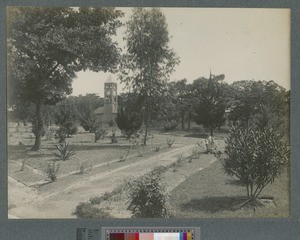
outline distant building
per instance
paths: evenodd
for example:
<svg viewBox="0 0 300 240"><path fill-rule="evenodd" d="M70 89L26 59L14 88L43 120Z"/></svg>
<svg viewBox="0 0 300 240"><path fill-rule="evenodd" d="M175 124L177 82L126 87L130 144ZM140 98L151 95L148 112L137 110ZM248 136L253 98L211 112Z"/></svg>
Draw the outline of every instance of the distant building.
<svg viewBox="0 0 300 240"><path fill-rule="evenodd" d="M104 84L104 106L102 107L97 108L94 112L94 114L102 124L107 126L108 125L115 124L115 119L117 115L118 111L118 103L117 86L117 82L113 79L112 75L110 75Z"/></svg>

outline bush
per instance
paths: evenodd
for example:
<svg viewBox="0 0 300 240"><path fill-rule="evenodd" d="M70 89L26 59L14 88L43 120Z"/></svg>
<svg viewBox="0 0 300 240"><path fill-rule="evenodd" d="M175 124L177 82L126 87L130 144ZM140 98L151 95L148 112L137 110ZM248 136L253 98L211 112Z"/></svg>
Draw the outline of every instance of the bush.
<svg viewBox="0 0 300 240"><path fill-rule="evenodd" d="M44 171L46 174L49 180L53 181L52 182L57 180L57 173L59 169L60 165L61 164L54 161L50 161L52 162L47 162L46 166L44 170Z"/></svg>
<svg viewBox="0 0 300 240"><path fill-rule="evenodd" d="M166 218L172 216L167 208L167 204L166 187L162 182L162 173L167 169L164 167L157 167L149 173L134 181L130 183L130 190L129 194L130 198L130 202L127 209L131 211L133 215L131 216L134 218Z"/></svg>
<svg viewBox="0 0 300 240"><path fill-rule="evenodd" d="M104 209L95 207L92 203L83 203L83 202L76 206L75 213L74 213L77 217L78 218L112 218L112 216L107 212Z"/></svg>
<svg viewBox="0 0 300 240"><path fill-rule="evenodd" d="M178 123L176 120L168 120L166 119L162 121L163 126L165 131L171 131L175 129L177 127Z"/></svg>
<svg viewBox="0 0 300 240"><path fill-rule="evenodd" d="M98 128L95 132L95 142L97 142L99 140L103 140L104 138L107 134L107 130L103 128Z"/></svg>
<svg viewBox="0 0 300 240"><path fill-rule="evenodd" d="M264 188L271 183L283 172L284 168L288 162L288 149L287 144L282 141L282 136L278 131L271 127L259 128L255 128L254 126L236 125L231 127L229 136L227 140L227 145L225 149L226 156L220 159L225 171L228 175L237 177L239 183L246 187L247 193L247 197L250 199L256 199Z"/></svg>
<svg viewBox="0 0 300 240"><path fill-rule="evenodd" d="M118 114L116 120L115 120L119 129L120 129L126 138L127 139L129 139L138 132L141 127L143 123L143 118L140 112L132 110L132 108L126 107L128 108L122 107L118 112Z"/></svg>
<svg viewBox="0 0 300 240"><path fill-rule="evenodd" d="M167 138L166 141L169 148L174 144L175 140L175 138L171 139L172 138Z"/></svg>

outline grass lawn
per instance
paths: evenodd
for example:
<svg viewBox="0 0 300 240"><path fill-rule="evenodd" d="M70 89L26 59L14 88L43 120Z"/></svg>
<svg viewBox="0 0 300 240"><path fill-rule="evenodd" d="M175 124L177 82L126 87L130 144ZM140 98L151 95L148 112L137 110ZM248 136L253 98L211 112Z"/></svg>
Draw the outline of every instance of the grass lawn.
<svg viewBox="0 0 300 240"><path fill-rule="evenodd" d="M239 186L235 184L233 179L224 174L221 163L217 161L208 167L206 169L195 174L179 185L171 192L170 199L171 207L175 217L184 218L223 218L240 217L244 218L261 217L265 218L282 217L289 217L290 215L289 203L290 199L289 188L289 175L287 171L280 176L273 184L266 187L261 193L260 198L273 199L273 201L267 200L265 201L263 206L246 206L234 211L233 208L245 200L246 191L245 187Z"/></svg>

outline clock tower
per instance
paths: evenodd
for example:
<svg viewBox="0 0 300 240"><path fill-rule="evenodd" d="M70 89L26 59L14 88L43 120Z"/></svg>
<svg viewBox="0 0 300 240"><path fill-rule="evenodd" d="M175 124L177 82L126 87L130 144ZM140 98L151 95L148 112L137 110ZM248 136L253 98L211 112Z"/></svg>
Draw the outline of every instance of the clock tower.
<svg viewBox="0 0 300 240"><path fill-rule="evenodd" d="M103 122L109 123L112 121L114 121L118 112L118 102L117 87L117 83L114 81L113 80L111 75L110 75L107 80L104 84L104 111Z"/></svg>

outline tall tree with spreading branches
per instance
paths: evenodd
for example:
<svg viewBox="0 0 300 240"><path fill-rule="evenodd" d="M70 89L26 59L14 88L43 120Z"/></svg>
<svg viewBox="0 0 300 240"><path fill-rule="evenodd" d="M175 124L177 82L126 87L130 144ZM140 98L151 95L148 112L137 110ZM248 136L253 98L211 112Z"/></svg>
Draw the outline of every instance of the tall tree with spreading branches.
<svg viewBox="0 0 300 240"><path fill-rule="evenodd" d="M226 93L229 85L222 81L226 78L224 74L218 75L214 75L210 74L210 79L200 78L194 81L192 85L192 91L194 102L195 120L197 124L201 124L210 129L211 137L213 133L214 128L222 126L224 124L225 120L224 114L227 106L228 98Z"/></svg>
<svg viewBox="0 0 300 240"><path fill-rule="evenodd" d="M122 73L120 77L121 81L126 83L129 89L141 96L144 112L144 120L145 130L144 143L146 146L149 122L153 108L160 104L158 100L167 93L167 89L166 83L175 66L179 61L174 51L168 47L169 39L167 25L165 17L161 11L157 8L149 9L137 8L133 10L133 14L127 24L126 38L127 44L127 52L124 56L122 67Z"/></svg>
<svg viewBox="0 0 300 240"><path fill-rule="evenodd" d="M70 8L66 7L60 8L38 7L9 7L7 11L8 19L7 38L8 50L8 61L9 105L13 106L19 102L32 102L35 106L35 113L37 120L35 144L31 150L40 150L41 138L44 121L42 113L43 106L49 104L54 104L63 99L72 92L72 79L75 78L77 71L85 70L100 71L113 71L117 66L119 58L119 49L111 37L116 34L116 30L122 23L117 19L123 15L123 13L112 8Z"/></svg>

